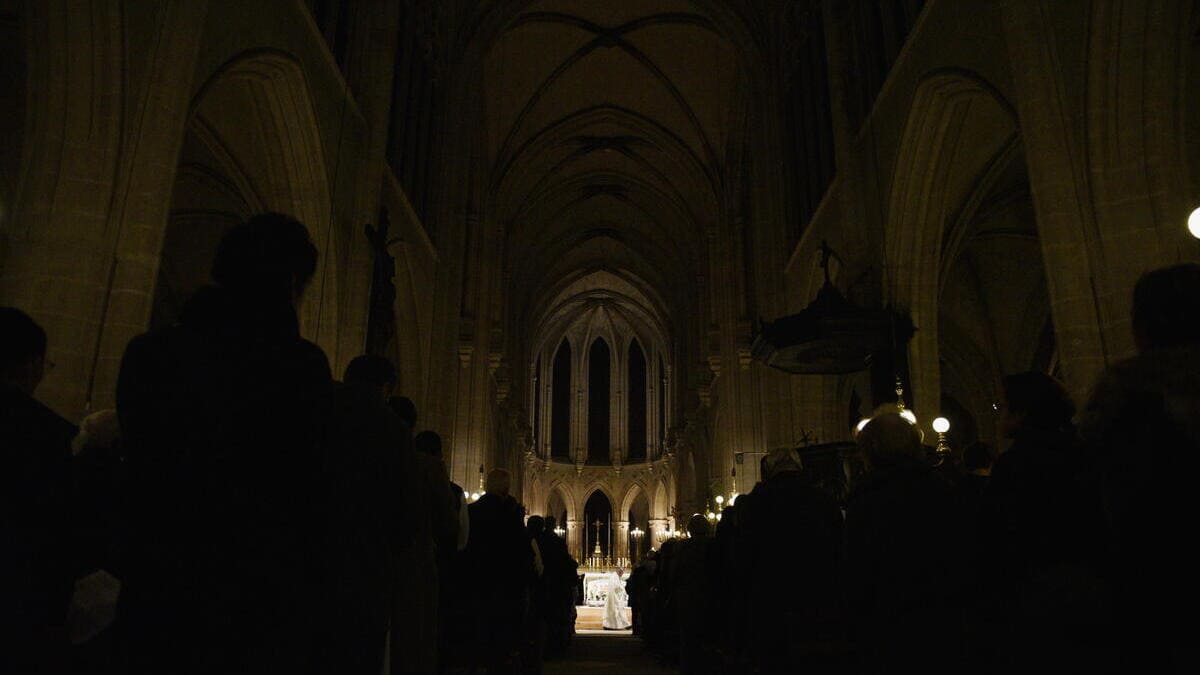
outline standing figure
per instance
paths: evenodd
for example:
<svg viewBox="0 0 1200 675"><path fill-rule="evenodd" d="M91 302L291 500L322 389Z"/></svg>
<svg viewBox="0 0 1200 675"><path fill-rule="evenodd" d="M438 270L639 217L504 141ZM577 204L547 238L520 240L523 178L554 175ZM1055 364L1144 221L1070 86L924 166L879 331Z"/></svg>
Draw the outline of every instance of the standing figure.
<svg viewBox="0 0 1200 675"><path fill-rule="evenodd" d="M202 288L186 303L179 324L135 338L125 351L117 387L117 408L128 467L126 560L118 619L130 649L131 671L160 673L309 672L326 631L324 612L313 611L311 591L327 581L318 530L329 485L323 454L335 389L326 357L319 347L301 337L297 307L317 267L318 253L302 223L281 214L263 214L231 229L221 241L211 270L215 285Z"/></svg>
<svg viewBox="0 0 1200 675"><path fill-rule="evenodd" d="M612 572L608 575L603 628L607 630L625 630L630 628L631 624L627 619L625 613L627 605L627 598L620 570Z"/></svg>
<svg viewBox="0 0 1200 675"><path fill-rule="evenodd" d="M71 443L77 429L32 396L47 370L47 333L22 311L9 307L0 307L0 660L0 672L65 672L67 647L66 617L73 583L69 542L70 524L68 519Z"/></svg>

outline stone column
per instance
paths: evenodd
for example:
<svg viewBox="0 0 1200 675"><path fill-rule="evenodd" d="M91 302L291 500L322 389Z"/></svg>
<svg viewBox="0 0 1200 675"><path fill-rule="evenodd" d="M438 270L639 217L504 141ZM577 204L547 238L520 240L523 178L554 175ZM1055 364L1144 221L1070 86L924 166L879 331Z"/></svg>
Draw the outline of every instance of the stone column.
<svg viewBox="0 0 1200 675"><path fill-rule="evenodd" d="M1066 93L1069 83L1085 76L1084 72L1065 72L1051 28L1044 19L1044 6L1032 0L1010 0L1003 4L1003 29L1009 52L1017 109L1045 269L1058 353L1067 387L1079 401L1084 399L1096 374L1107 364L1105 326L1114 322L1104 320L1097 290L1096 262L1100 255L1094 207L1088 196L1089 174L1080 159L1088 154L1080 136L1083 132L1080 112Z"/></svg>
<svg viewBox="0 0 1200 675"><path fill-rule="evenodd" d="M669 528L668 520L664 518L660 519L650 519L648 522L648 531L646 536L649 538L651 548L656 549L660 547L662 542L666 539L666 533Z"/></svg>
<svg viewBox="0 0 1200 675"><path fill-rule="evenodd" d="M614 533L614 564L619 559L624 558L628 559L630 557L629 540L630 522L623 520L616 522L617 527Z"/></svg>
<svg viewBox="0 0 1200 675"><path fill-rule="evenodd" d="M581 521L575 520L567 520L567 534L566 536L568 549L576 560L582 563L584 557L582 553L583 541L581 526Z"/></svg>

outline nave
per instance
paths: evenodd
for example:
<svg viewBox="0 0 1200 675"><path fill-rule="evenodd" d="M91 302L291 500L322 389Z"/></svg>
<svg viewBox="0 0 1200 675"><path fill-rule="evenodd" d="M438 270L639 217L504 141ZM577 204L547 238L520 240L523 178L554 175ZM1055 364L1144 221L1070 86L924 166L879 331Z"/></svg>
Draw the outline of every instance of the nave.
<svg viewBox="0 0 1200 675"><path fill-rule="evenodd" d="M1200 601L1194 544L1200 452L1200 0L0 0L0 673L398 675L479 672L630 672L664 662L696 675L797 672L1160 673L1200 662L1191 624L1174 617ZM608 574L623 577L634 639L601 628L620 614L590 591Z"/></svg>
<svg viewBox="0 0 1200 675"><path fill-rule="evenodd" d="M660 664L640 641L630 635L577 635L564 658L547 662L543 669L544 675L565 675L581 673L601 675L609 673L613 674L630 675L674 673L678 670Z"/></svg>

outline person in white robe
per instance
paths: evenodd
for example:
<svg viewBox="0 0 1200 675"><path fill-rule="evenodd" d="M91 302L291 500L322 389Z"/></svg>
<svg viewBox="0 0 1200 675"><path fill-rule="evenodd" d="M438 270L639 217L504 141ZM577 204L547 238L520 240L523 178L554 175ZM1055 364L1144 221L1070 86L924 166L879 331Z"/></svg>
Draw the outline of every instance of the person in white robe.
<svg viewBox="0 0 1200 675"><path fill-rule="evenodd" d="M602 625L605 630L625 630L630 628L631 624L626 615L627 599L624 582L619 573L609 573L608 586L605 603L605 611Z"/></svg>

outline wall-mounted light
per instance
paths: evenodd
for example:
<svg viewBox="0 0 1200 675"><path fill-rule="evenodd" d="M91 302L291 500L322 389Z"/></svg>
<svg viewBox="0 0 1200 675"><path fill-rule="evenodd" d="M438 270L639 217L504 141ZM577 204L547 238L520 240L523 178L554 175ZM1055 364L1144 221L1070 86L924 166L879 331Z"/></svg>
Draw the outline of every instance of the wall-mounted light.
<svg viewBox="0 0 1200 675"><path fill-rule="evenodd" d="M1200 206L1191 212L1187 222L1187 226L1190 233L1195 238L1200 239Z"/></svg>

